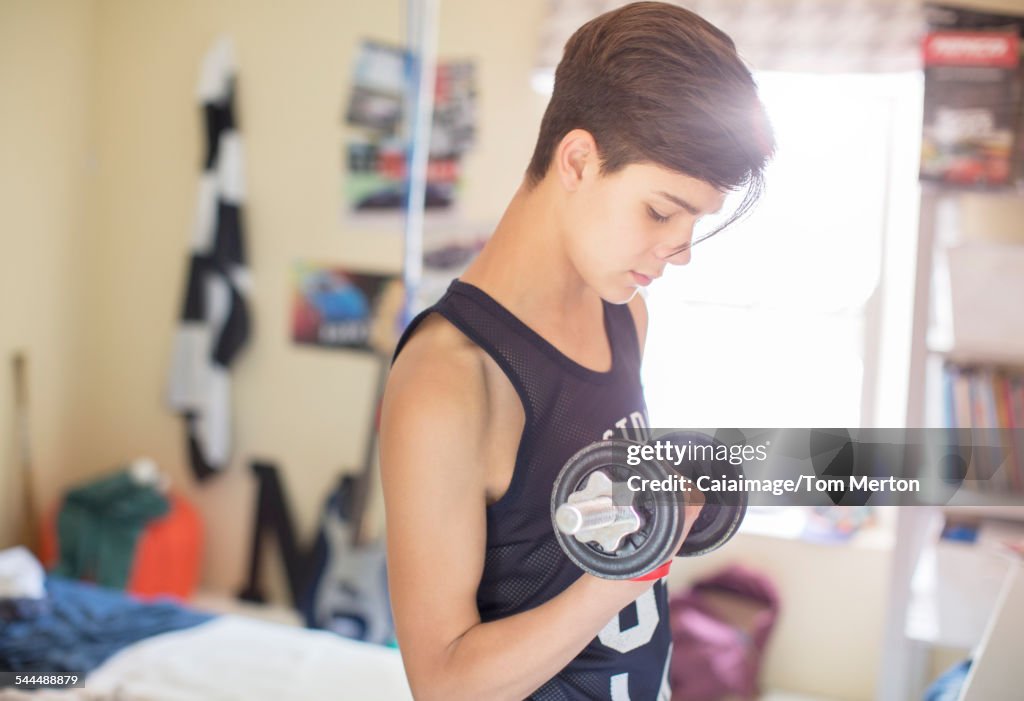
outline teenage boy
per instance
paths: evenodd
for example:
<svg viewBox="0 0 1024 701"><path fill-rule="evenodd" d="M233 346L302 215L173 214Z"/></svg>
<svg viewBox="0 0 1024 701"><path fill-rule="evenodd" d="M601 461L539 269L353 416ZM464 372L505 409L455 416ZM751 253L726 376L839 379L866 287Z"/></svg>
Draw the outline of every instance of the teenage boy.
<svg viewBox="0 0 1024 701"><path fill-rule="evenodd" d="M639 368L648 319L642 296L635 294L661 275L667 265L687 264L698 219L719 210L728 192L746 187L746 198L728 222L742 214L759 195L773 143L754 82L727 35L687 10L665 3L641 2L609 12L585 24L568 40L529 168L488 244L439 302L414 320L400 342L385 394L381 432L381 464L386 507L390 588L399 644L416 699L667 700L671 642L665 581L612 581L582 573L560 550L551 527L550 498L554 479L567 459L590 442L615 436L643 441L648 425ZM701 506L692 502L684 508L690 524Z"/></svg>

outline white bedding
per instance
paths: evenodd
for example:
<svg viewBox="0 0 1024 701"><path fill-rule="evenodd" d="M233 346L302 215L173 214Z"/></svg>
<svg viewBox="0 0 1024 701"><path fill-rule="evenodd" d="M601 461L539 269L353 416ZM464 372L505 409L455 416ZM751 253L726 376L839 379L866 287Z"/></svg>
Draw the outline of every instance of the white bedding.
<svg viewBox="0 0 1024 701"><path fill-rule="evenodd" d="M228 615L186 630L159 635L136 643L114 655L86 678L86 691L99 697L137 701L272 701L329 699L333 701L406 701L412 698L397 650L356 642L322 631L310 630Z"/></svg>

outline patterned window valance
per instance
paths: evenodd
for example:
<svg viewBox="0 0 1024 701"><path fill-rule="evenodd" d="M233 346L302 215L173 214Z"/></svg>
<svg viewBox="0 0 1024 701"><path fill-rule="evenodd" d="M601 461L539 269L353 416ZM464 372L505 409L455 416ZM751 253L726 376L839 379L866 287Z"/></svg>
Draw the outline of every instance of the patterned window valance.
<svg viewBox="0 0 1024 701"><path fill-rule="evenodd" d="M897 72L921 69L920 47L926 24L921 0L675 0L678 4L699 14L731 36L741 55L753 70L808 72ZM542 32L537 70L539 76L552 76L566 41L575 29L594 16L628 3L620 0L549 0L549 8Z"/></svg>

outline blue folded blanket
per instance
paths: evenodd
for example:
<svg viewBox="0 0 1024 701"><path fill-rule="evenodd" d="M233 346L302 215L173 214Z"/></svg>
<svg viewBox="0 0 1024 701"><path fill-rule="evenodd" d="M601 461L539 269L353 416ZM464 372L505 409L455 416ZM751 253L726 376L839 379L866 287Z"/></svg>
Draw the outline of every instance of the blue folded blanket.
<svg viewBox="0 0 1024 701"><path fill-rule="evenodd" d="M212 615L189 610L169 601L142 603L119 591L51 576L46 582L49 605L45 611L33 618L0 624L0 670L23 672L87 674L120 649L142 639L162 633L191 627L211 619Z"/></svg>

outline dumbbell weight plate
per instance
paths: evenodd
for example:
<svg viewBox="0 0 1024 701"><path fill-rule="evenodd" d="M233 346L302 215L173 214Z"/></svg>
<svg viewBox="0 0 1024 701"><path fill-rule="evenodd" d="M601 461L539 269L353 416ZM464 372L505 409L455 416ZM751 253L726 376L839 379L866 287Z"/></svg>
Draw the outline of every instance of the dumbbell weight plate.
<svg viewBox="0 0 1024 701"><path fill-rule="evenodd" d="M647 573L671 559L684 527L684 513L679 504L666 502L664 495L656 501L648 491L631 492L624 486L630 476L636 475L643 479L664 480L667 474L663 465L655 460L641 460L639 465L628 465L628 447L637 445L629 441L612 439L593 443L582 449L568 460L555 481L551 499L552 526L560 546L574 563L587 572L606 579L631 579ZM605 473L613 482L618 484L616 504L627 505L628 496L632 496L632 505L640 517L639 530L624 537L617 548L608 552L594 541L582 542L575 536L563 533L559 528L555 517L558 507L569 502L571 495L585 488L591 475L599 471Z"/></svg>
<svg viewBox="0 0 1024 701"><path fill-rule="evenodd" d="M686 557L700 556L715 550L723 545L735 535L746 514L748 498L745 491L725 493L705 492L705 504L677 554ZM701 475L708 475L720 479L739 479L743 477L741 466L731 464L728 460L686 459L678 465L666 464L667 469L674 469L688 478L695 480ZM654 439L656 441L671 442L681 446L698 446L724 447L724 443L702 433L689 431L676 431Z"/></svg>

